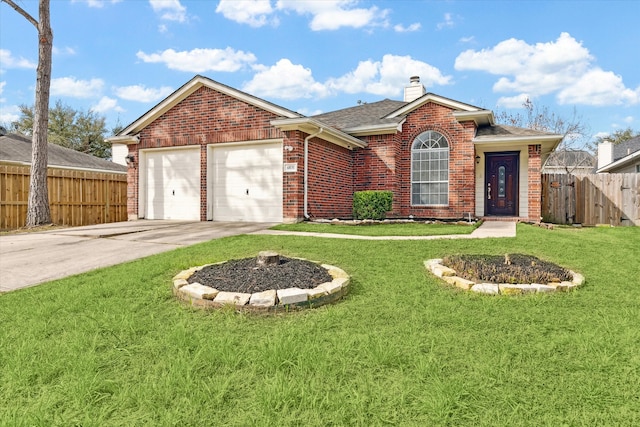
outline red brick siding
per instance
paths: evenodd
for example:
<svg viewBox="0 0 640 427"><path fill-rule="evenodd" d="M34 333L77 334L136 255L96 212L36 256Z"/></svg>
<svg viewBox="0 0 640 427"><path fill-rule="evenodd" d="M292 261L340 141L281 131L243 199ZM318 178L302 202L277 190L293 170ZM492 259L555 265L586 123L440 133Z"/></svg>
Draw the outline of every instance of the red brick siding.
<svg viewBox="0 0 640 427"><path fill-rule="evenodd" d="M136 154L136 164L139 160L138 153L139 149L197 146L201 146L201 161L199 166L201 173L201 188L200 219L206 221L207 211L207 144L230 142L252 141L283 138L284 134L270 125L270 121L274 119L276 115L206 87L201 87L142 130L139 144L129 146L129 154ZM137 166L129 171L128 208L129 218L138 218L138 170Z"/></svg>
<svg viewBox="0 0 640 427"><path fill-rule="evenodd" d="M283 216L285 221L292 222L303 218L303 200L304 190L303 186L304 156L304 137L307 135L299 131L286 131L283 146L288 146L292 147L292 151L283 150L284 156L283 163L297 163L297 173L283 173Z"/></svg>
<svg viewBox="0 0 640 427"><path fill-rule="evenodd" d="M528 220L535 222L541 222L541 195L542 191L541 174L541 145L529 145L528 148Z"/></svg>
<svg viewBox="0 0 640 427"><path fill-rule="evenodd" d="M475 168L473 139L475 132L474 122L459 123L453 115L453 110L434 103L428 103L408 115L401 134L370 137L366 137L369 147L355 154L355 186L356 191L381 189L390 190L394 192L393 216L405 217L412 215L417 217L460 218L465 217L468 212L475 213ZM450 145L449 162L449 205L441 207L429 207L411 206L411 146L415 138L421 133L428 130L438 131L446 137Z"/></svg>
<svg viewBox="0 0 640 427"><path fill-rule="evenodd" d="M308 213L311 217L320 218L352 217L353 176L353 160L352 151L317 138L312 138L308 145L309 162L308 185Z"/></svg>

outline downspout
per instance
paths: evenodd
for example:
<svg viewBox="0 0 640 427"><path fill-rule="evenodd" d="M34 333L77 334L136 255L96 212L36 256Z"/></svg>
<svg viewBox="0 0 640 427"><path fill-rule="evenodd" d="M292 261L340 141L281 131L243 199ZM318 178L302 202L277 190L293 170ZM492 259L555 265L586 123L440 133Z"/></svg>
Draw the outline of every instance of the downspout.
<svg viewBox="0 0 640 427"><path fill-rule="evenodd" d="M308 213L308 144L310 139L315 137L319 135L323 132L323 128L320 127L319 131L313 134L308 135L304 140L304 183L303 187L304 189L303 208L303 212L304 218L308 220L310 217Z"/></svg>

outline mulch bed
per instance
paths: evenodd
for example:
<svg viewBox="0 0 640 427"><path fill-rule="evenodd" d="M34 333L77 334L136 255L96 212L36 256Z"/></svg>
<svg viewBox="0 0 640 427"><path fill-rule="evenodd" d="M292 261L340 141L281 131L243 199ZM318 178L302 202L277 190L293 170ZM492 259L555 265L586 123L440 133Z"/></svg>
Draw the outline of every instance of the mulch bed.
<svg viewBox="0 0 640 427"><path fill-rule="evenodd" d="M503 255L454 255L444 258L443 264L455 270L460 277L477 282L504 283L514 284L523 283L552 283L572 280L572 274L567 270L553 263L541 260L534 256L519 254L507 254Z"/></svg>
<svg viewBox="0 0 640 427"><path fill-rule="evenodd" d="M189 283L197 283L214 288L219 291L251 293L295 287L302 289L311 289L323 283L332 281L332 277L328 273L326 269L315 263L303 260L286 258L281 256L279 264L271 265L258 265L255 257L237 260L231 260L224 263L206 267L195 273L188 279Z"/></svg>

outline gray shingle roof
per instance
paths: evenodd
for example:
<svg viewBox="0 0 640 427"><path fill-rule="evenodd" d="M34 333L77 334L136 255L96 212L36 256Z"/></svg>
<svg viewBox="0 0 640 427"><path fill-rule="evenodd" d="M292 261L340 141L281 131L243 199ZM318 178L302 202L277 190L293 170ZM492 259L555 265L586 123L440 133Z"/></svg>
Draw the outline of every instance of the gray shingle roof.
<svg viewBox="0 0 640 427"><path fill-rule="evenodd" d="M488 139L502 136L507 137L524 137L549 136L556 135L552 133L539 131L531 129L498 124L490 126L482 126L478 127L476 135L476 140Z"/></svg>
<svg viewBox="0 0 640 427"><path fill-rule="evenodd" d="M613 161L616 161L639 150L640 150L640 135L629 140L620 143L613 146Z"/></svg>
<svg viewBox="0 0 640 427"><path fill-rule="evenodd" d="M128 167L113 162L57 145L48 143L48 166L89 169L108 172L126 172ZM31 163L31 158L32 144L30 138L20 135L14 134L0 135L0 161L6 161L26 163Z"/></svg>
<svg viewBox="0 0 640 427"><path fill-rule="evenodd" d="M350 129L362 126L367 126L387 124L398 124L403 118L384 119L382 118L407 104L406 102L384 99L384 100L372 103L365 103L360 105L339 110L312 116L312 118L322 122L339 130Z"/></svg>

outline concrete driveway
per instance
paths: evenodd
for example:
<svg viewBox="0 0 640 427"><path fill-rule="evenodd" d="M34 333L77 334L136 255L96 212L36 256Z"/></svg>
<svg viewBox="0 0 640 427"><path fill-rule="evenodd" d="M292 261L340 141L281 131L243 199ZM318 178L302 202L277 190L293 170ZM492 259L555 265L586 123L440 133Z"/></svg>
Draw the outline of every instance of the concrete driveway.
<svg viewBox="0 0 640 427"><path fill-rule="evenodd" d="M170 250L218 238L261 231L273 225L269 223L207 222L155 220L141 220L137 221L124 222L0 236L0 291L11 291L103 267L110 266Z"/></svg>

